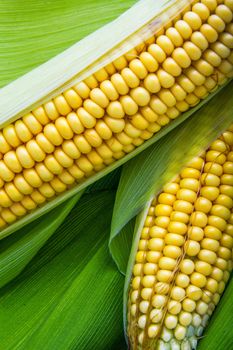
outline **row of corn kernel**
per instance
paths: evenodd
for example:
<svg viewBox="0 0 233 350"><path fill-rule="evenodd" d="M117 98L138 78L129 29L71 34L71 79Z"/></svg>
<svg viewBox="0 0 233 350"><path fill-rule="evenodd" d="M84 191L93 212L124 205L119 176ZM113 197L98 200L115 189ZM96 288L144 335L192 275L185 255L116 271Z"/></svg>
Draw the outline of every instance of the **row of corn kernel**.
<svg viewBox="0 0 233 350"><path fill-rule="evenodd" d="M13 222L19 217L34 209L39 205L43 204L46 200L64 191L72 185L75 181L80 182L105 166L122 157L127 153L132 151L134 147L132 144L122 145L118 140L113 138L102 144L94 150L90 150L87 156L82 156L73 163L66 163L65 169L52 155L48 156L46 164L37 163L34 169L26 169L20 174L16 175L13 182L6 183L3 189L0 189L1 205L1 214L0 227L4 227L7 223L9 224ZM145 141L143 138L147 139L149 135L142 132L140 139L134 141L138 145ZM56 149L60 152L58 159L61 163L61 157L65 158L60 149Z"/></svg>

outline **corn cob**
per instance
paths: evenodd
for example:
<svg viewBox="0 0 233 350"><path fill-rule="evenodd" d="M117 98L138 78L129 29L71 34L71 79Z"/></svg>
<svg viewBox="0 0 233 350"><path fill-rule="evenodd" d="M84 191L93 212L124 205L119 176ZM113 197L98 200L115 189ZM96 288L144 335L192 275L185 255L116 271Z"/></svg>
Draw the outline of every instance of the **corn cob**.
<svg viewBox="0 0 233 350"><path fill-rule="evenodd" d="M224 290L232 269L233 226L233 123L230 128L211 144L209 148L198 157L194 158L180 173L174 180L164 186L162 191L152 199L141 233L133 268L128 304L128 335L132 349L195 349L199 339Z"/></svg>
<svg viewBox="0 0 233 350"><path fill-rule="evenodd" d="M129 153L139 146L182 113L200 102L232 76L233 57L232 52L233 44L232 1L202 1L193 2L149 39L107 65L77 84L0 130L0 229L78 183Z"/></svg>

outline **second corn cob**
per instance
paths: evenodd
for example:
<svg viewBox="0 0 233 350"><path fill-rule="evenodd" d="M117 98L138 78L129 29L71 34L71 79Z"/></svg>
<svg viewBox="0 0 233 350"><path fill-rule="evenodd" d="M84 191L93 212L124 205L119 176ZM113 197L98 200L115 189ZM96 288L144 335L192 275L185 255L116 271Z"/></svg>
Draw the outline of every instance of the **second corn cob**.
<svg viewBox="0 0 233 350"><path fill-rule="evenodd" d="M164 186L162 192L153 199L149 208L140 237L136 254L129 294L128 309L128 326L127 331L132 349L158 349L162 350L195 349L200 338L224 290L232 269L233 223L233 124L231 127L212 143L206 152L195 158L184 168L176 179Z"/></svg>
<svg viewBox="0 0 233 350"><path fill-rule="evenodd" d="M0 131L0 228L11 223L51 198L66 190L76 182L80 182L133 150L182 113L196 104L232 76L232 55L233 41L232 2L228 0L218 3L214 1L195 1L163 28L148 40L106 66L80 83L65 91L54 99L35 109L12 124L7 126Z"/></svg>

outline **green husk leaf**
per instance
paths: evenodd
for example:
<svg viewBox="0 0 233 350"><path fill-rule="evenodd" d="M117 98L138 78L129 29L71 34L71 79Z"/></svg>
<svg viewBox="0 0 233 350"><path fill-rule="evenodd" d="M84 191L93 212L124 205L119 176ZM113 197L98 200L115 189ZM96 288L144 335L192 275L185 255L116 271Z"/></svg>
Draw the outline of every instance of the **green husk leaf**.
<svg viewBox="0 0 233 350"><path fill-rule="evenodd" d="M126 273L124 286L123 299L123 316L125 335L126 340L128 341L127 334L126 335L127 323L127 319L126 314L127 316L128 296L128 288L130 281L134 264L135 258L134 254L130 254L128 258L127 266L129 266ZM137 250L138 246L138 242L144 223L145 219L147 215L150 204L151 201L148 201L148 202L140 213L137 215L134 228L130 233L134 232L132 239L132 242L130 251L134 252ZM127 222L126 227L128 224Z"/></svg>
<svg viewBox="0 0 233 350"><path fill-rule="evenodd" d="M110 235L109 245L109 249L114 261L117 262L117 266L119 270L121 273L125 273L127 267L129 255L129 253L131 249L133 241L133 235L135 222L135 218L133 217L132 219L125 224L121 230L120 234L117 238L112 240ZM117 259L116 257L116 253L114 252L117 252Z"/></svg>
<svg viewBox="0 0 233 350"><path fill-rule="evenodd" d="M43 0L26 0L22 1L0 1L0 35L1 39L0 54L0 88L32 69L40 65L107 23L113 20L135 3L135 0L102 0L55 0L51 1Z"/></svg>
<svg viewBox="0 0 233 350"><path fill-rule="evenodd" d="M50 237L55 233L56 229L60 226L74 206L78 201L82 194L82 191L75 196L68 200L39 219L17 231L13 234L2 241L0 248L0 288L16 277L25 267L43 246Z"/></svg>
<svg viewBox="0 0 233 350"><path fill-rule="evenodd" d="M116 190L118 186L120 178L121 171L121 167L119 168L118 168L113 171L99 180L95 182L86 189L86 193L91 193L99 191L110 190Z"/></svg>
<svg viewBox="0 0 233 350"><path fill-rule="evenodd" d="M200 340L198 344L198 350L224 350L233 348L233 305L232 301L233 289L233 278L231 278L230 282L229 282L223 295L212 317L209 325L204 333L203 337Z"/></svg>
<svg viewBox="0 0 233 350"><path fill-rule="evenodd" d="M187 121L161 139L161 140L124 165L120 181L117 192L114 208L111 229L110 244L110 249L112 256L121 272L125 273L125 270L121 267L126 265L122 263L123 257L121 243L121 231L126 224L137 214L150 199L152 195L160 190L163 184L172 179L173 176L178 173L182 166L184 166L188 159L200 153L213 140L233 122L233 81L228 86L217 94L217 95L198 111L193 114ZM128 238L131 242L133 231ZM129 250L127 255L124 250L124 257L129 256Z"/></svg>
<svg viewBox="0 0 233 350"><path fill-rule="evenodd" d="M1 349L7 350L20 349L48 350L55 349L119 349L118 344L123 344L122 321L122 292L124 280L115 267L108 252L107 246L114 194L110 191L89 195L84 195L61 226L21 274L5 287L0 290L0 326Z"/></svg>

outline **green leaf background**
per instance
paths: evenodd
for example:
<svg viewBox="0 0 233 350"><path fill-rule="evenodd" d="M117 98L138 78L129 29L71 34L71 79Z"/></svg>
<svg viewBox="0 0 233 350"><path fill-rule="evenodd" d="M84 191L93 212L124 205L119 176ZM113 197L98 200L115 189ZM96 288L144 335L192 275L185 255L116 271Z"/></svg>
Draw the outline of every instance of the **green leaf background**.
<svg viewBox="0 0 233 350"><path fill-rule="evenodd" d="M122 302L124 281L123 275L119 272L113 259L121 272L125 272L131 246L136 215L143 207L152 193L180 169L186 159L181 156L185 136L188 158L209 142L232 121L233 90L232 85L217 97L187 121L122 167L117 169L92 185L83 193L78 194L34 222L22 228L0 242L0 324L0 350L20 349L25 350L65 350L72 349L122 350L126 349L123 332ZM62 51L77 41L115 18L134 4L136 0L0 0L0 88L8 83ZM207 331L208 337L201 341L200 350L209 350L226 349L232 340L232 281ZM193 139L189 137L194 123L196 132ZM164 161L168 154L173 161L169 163ZM220 341L224 334L224 342Z"/></svg>
<svg viewBox="0 0 233 350"><path fill-rule="evenodd" d="M135 0L50 0L0 0L0 87L1 87L51 58L102 26L116 18L136 2Z"/></svg>
<svg viewBox="0 0 233 350"><path fill-rule="evenodd" d="M91 349L95 343L96 349L114 349L122 339L122 292L124 280L115 267L108 253L107 244L114 194L111 190L84 196L68 217L28 266L19 276L1 290L0 305L0 317L1 321L0 334L1 341L0 349Z"/></svg>

